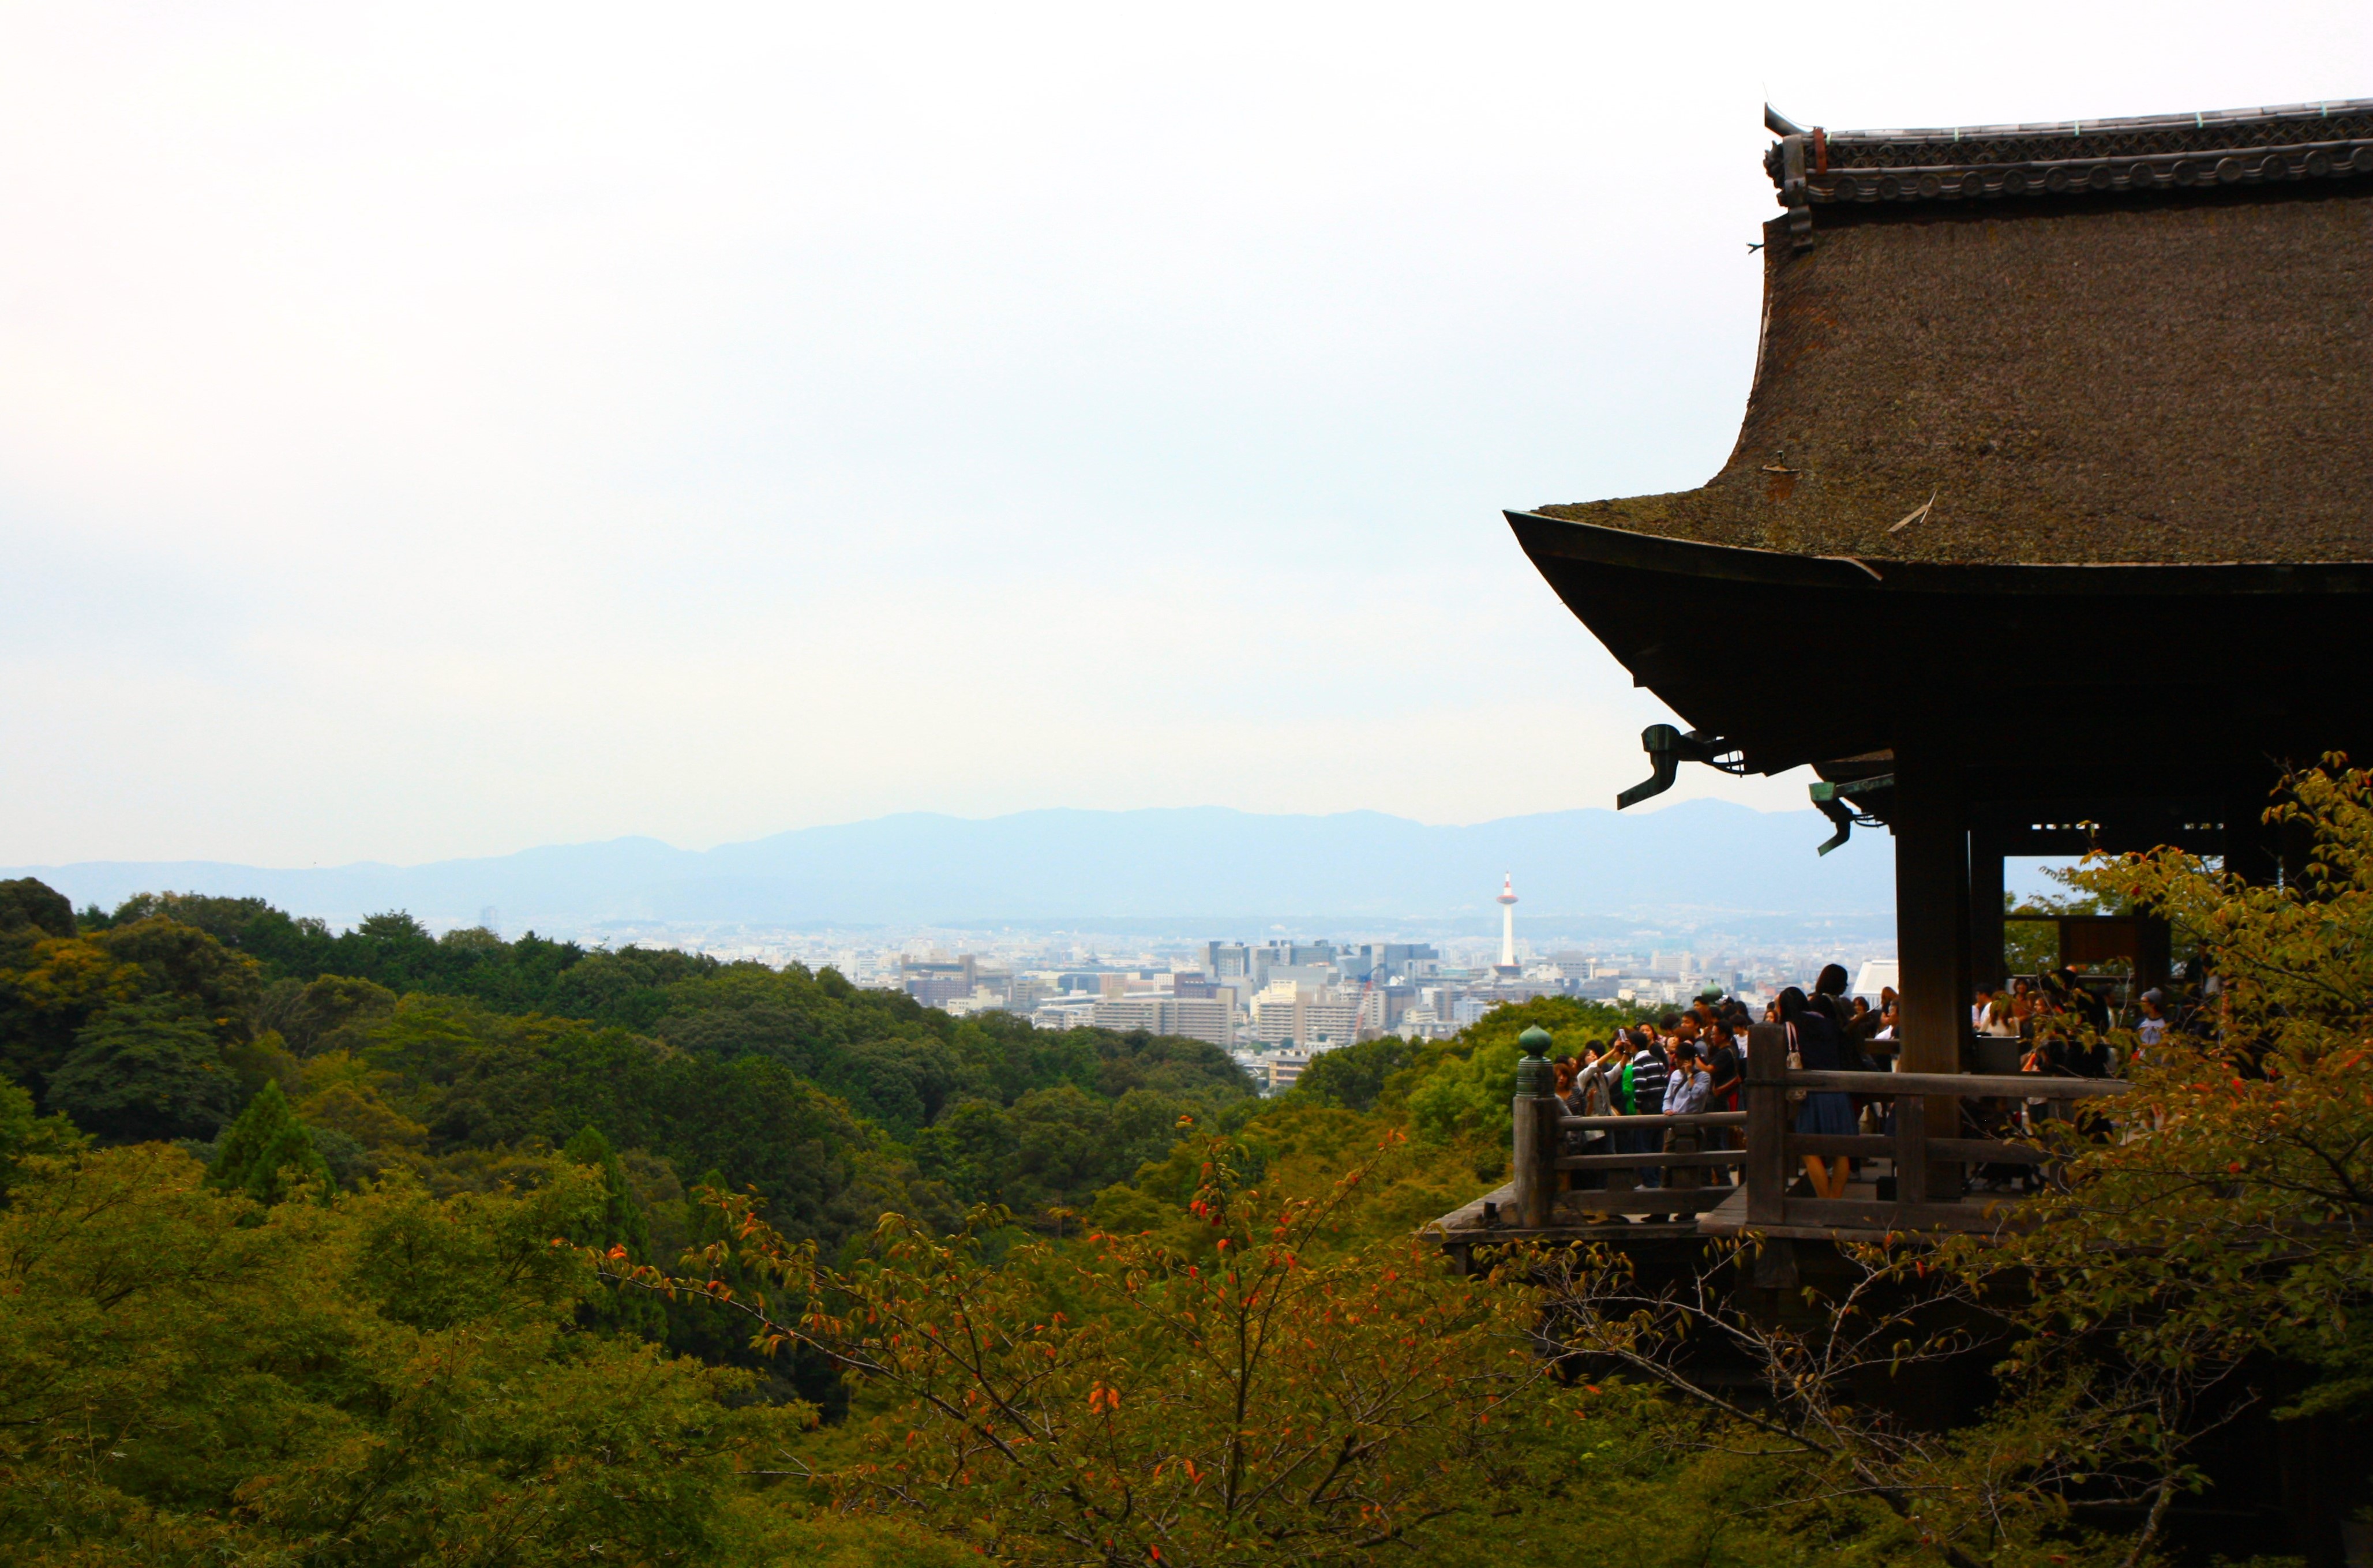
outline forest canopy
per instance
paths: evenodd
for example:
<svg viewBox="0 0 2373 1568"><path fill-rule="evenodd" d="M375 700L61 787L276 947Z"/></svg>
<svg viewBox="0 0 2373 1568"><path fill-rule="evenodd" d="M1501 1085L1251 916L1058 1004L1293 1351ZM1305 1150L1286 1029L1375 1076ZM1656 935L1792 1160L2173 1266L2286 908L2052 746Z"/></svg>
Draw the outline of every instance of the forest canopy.
<svg viewBox="0 0 2373 1568"><path fill-rule="evenodd" d="M763 1193L775 1223L838 1244L892 1208L953 1225L972 1203L1000 1202L1025 1215L1086 1200L1167 1151L1177 1118L1248 1101L1252 1085L1222 1050L1190 1040L1086 1029L1044 1034L1008 1013L961 1019L796 965L781 970L662 949L592 950L529 934L508 942L478 929L432 935L408 914L380 914L343 933L255 900L154 893L78 915L53 889L29 879L0 884L0 1071L99 1145L172 1140L203 1159L268 1086L285 1103L343 1187L403 1170L438 1192L498 1187L511 1164L594 1128L640 1172L647 1202L681 1205L684 1187L706 1177Z"/></svg>
<svg viewBox="0 0 2373 1568"><path fill-rule="evenodd" d="M0 891L0 1554L32 1564L749 1563L1373 1564L2018 1564L2134 1568L2304 1543L2323 1562L2366 1499L2367 1230L2373 1225L2373 775L2336 768L2292 779L2275 814L2312 850L2279 885L2253 885L2177 851L2094 860L2068 880L2084 895L2157 913L2216 984L2156 1038L2111 1032L2129 1092L2098 1115L2040 1133L2055 1183L2018 1234L1842 1246L1792 1287L1756 1284L1758 1239L1713 1246L1698 1265L1642 1270L1618 1246L1512 1243L1472 1272L1446 1269L1423 1226L1501 1179L1519 1035L1537 1025L1577 1051L1630 1019L1567 998L1501 1007L1448 1042L1372 1041L1328 1054L1290 1094L1258 1100L1225 1052L1185 1040L949 1016L823 972L424 929L397 914L336 935L254 902L158 895L79 915L38 882ZM2330 1484L2267 1503L2267 1458Z"/></svg>

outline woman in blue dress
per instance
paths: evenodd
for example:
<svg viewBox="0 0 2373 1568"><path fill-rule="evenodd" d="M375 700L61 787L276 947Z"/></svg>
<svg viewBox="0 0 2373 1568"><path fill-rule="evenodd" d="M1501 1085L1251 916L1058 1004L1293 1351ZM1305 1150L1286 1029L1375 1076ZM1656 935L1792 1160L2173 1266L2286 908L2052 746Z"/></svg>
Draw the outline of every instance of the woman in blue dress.
<svg viewBox="0 0 2373 1568"><path fill-rule="evenodd" d="M1845 1067L1842 1046L1834 1024L1824 1012L1812 1006L1800 988L1789 987L1778 998L1781 1021L1786 1027L1790 1050L1798 1067L1809 1071L1840 1071ZM1857 1130L1848 1095L1841 1091L1816 1090L1806 1093L1794 1128L1797 1133L1850 1136ZM1848 1157L1829 1160L1808 1153L1804 1158L1807 1176L1816 1198L1843 1198L1852 1166Z"/></svg>

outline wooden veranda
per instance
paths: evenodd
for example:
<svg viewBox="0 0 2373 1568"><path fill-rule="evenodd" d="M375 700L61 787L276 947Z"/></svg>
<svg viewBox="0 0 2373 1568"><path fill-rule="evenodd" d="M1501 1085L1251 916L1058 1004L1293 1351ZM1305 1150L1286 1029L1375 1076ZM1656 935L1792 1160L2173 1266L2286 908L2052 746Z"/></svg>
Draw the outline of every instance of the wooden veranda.
<svg viewBox="0 0 2373 1568"><path fill-rule="evenodd" d="M1750 1029L1740 1111L1667 1116L1576 1117L1548 1090L1547 1036L1529 1031L1513 1102L1512 1180L1437 1221L1441 1243L1463 1269L1471 1265L1474 1248L1516 1242L1619 1241L1627 1245L1683 1243L1742 1235L1835 1242L1911 1239L1950 1232L1986 1232L2021 1223L2022 1196L2013 1193L1967 1190L1967 1172L1975 1167L2049 1166L2054 1153L2033 1138L1965 1136L1963 1105L1988 1101L2065 1103L2120 1094L2128 1087L2122 1081L2051 1076L1790 1071L1783 1030L1766 1024ZM1795 1132L1794 1093L1824 1090L1847 1093L1892 1110L1893 1131L1885 1134L1818 1135ZM1561 1153L1568 1134L1666 1132L1681 1129L1741 1140L1732 1148L1576 1154ZM1806 1156L1861 1161L1864 1172L1841 1199L1823 1199L1795 1191ZM1577 1186L1576 1180L1603 1175L1605 1186ZM1662 1185L1642 1184L1652 1171Z"/></svg>

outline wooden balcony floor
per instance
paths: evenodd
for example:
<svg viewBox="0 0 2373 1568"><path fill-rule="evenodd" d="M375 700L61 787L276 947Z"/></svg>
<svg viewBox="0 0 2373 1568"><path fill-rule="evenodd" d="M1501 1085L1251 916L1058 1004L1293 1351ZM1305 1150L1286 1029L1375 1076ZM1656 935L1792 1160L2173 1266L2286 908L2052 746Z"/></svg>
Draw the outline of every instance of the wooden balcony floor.
<svg viewBox="0 0 2373 1568"><path fill-rule="evenodd" d="M1586 1195L1560 1192L1549 1226L1531 1230L1514 1223L1514 1187L1511 1182L1436 1220L1444 1246L1465 1248L1479 1244L1520 1241L1669 1241L1735 1236L1747 1231L1745 1187L1727 1185L1673 1189L1674 1199L1704 1206L1700 1212L1670 1222L1657 1201L1662 1189L1640 1189L1627 1196L1622 1215L1584 1211L1574 1200ZM1863 1179L1853 1181L1835 1207L1792 1196L1783 1223L1751 1227L1773 1238L1874 1242L1888 1236L1947 1232L1988 1232L2016 1222L2028 1195L2013 1192L1970 1192L1958 1203L1929 1203L1907 1210L1920 1223L1906 1230L1907 1208L1881 1200L1875 1178L1890 1173L1884 1160L1865 1162ZM1486 1226L1483 1216L1486 1203L1496 1204L1500 1223ZM1586 1196L1605 1202L1605 1194L1592 1193Z"/></svg>

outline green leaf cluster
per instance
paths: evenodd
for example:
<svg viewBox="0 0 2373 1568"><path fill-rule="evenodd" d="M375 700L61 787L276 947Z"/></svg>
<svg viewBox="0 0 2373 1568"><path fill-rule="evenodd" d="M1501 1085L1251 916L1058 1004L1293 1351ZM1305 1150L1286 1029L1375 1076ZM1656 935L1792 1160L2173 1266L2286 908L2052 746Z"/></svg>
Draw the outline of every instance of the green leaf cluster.
<svg viewBox="0 0 2373 1568"><path fill-rule="evenodd" d="M225 1562L395 1567L424 1562L761 1562L749 1469L799 1429L803 1411L747 1403L748 1375L672 1359L625 1338L582 1332L573 1317L591 1281L579 1252L553 1239L600 1211L596 1183L563 1161L544 1166L536 1188L437 1199L408 1185L322 1205L283 1203L269 1209L208 1183L195 1161L169 1145L148 1144L27 1161L0 1228L0 1558L25 1565Z"/></svg>
<svg viewBox="0 0 2373 1568"><path fill-rule="evenodd" d="M242 1193L263 1206L276 1203L302 1188L310 1188L320 1201L327 1201L335 1186L334 1178L308 1130L298 1121L277 1082L267 1082L221 1140L206 1173L206 1184L221 1190Z"/></svg>

